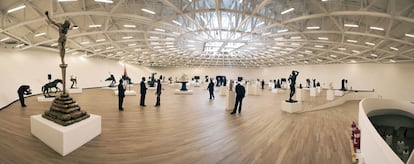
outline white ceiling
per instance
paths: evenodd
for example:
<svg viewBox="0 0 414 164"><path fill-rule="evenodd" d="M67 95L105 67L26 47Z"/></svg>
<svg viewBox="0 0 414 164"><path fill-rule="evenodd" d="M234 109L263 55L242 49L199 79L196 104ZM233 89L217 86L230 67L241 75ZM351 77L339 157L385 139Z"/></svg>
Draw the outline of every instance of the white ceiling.
<svg viewBox="0 0 414 164"><path fill-rule="evenodd" d="M113 3L90 0L77 0L70 2L58 2L58 0L0 0L1 15L0 34L1 45L17 47L22 50L38 47L56 49L55 44L59 35L56 28L47 23L44 12L49 11L51 18L62 23L66 18L80 29L69 30L66 55L85 55L89 57L100 57L149 66L203 66L207 67L220 66L245 67L250 68L289 65L360 63L379 63L414 62L414 0L249 0L105 0ZM23 9L8 13L8 10L25 4ZM154 14L143 11L143 8L155 12ZM89 27L96 24L101 27Z"/></svg>

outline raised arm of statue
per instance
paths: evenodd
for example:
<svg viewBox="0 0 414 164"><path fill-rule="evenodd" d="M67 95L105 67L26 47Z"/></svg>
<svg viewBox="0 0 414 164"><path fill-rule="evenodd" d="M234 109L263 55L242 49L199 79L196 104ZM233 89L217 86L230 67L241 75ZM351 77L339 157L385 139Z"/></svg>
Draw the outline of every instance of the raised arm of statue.
<svg viewBox="0 0 414 164"><path fill-rule="evenodd" d="M46 11L45 14L46 15L49 22L55 25L59 28L61 27L61 24L59 24L52 20L49 16L48 11Z"/></svg>

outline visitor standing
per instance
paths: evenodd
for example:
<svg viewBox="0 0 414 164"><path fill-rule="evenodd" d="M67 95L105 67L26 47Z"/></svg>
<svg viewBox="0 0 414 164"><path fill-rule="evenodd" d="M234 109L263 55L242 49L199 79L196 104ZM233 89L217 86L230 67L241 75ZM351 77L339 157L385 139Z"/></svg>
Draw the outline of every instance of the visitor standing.
<svg viewBox="0 0 414 164"><path fill-rule="evenodd" d="M142 80L140 84L140 91L141 95L140 102L140 106L146 106L145 103L145 97L147 88L145 84L145 77L142 77Z"/></svg>
<svg viewBox="0 0 414 164"><path fill-rule="evenodd" d="M210 99L214 99L215 98L214 93L214 84L212 79L210 79L210 82L207 89L209 90L210 98Z"/></svg>
<svg viewBox="0 0 414 164"><path fill-rule="evenodd" d="M158 78L157 82L157 86L156 93L157 97L155 107L161 106L160 105L160 99L162 87L160 78L159 80Z"/></svg>
<svg viewBox="0 0 414 164"><path fill-rule="evenodd" d="M242 82L237 82L237 84L235 88L236 92L236 98L234 110L229 114L235 114L237 110L237 106L238 108L239 113L241 113L242 103L242 101L245 96L245 90L244 85L243 87L240 83Z"/></svg>
<svg viewBox="0 0 414 164"><path fill-rule="evenodd" d="M118 91L118 101L119 99L118 103L119 101L118 105L119 111L123 111L124 110L123 107L123 102L125 95L125 89L123 84L123 80L121 79L119 80Z"/></svg>

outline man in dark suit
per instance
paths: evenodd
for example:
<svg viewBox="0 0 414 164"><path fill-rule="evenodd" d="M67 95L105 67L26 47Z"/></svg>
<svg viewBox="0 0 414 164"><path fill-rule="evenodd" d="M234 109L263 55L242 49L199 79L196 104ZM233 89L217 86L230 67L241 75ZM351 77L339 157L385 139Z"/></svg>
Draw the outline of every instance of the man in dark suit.
<svg viewBox="0 0 414 164"><path fill-rule="evenodd" d="M21 85L18 89L17 93L18 93L20 104L21 102L21 107L26 107L26 105L24 99L24 95L28 95L31 94L30 86L28 85Z"/></svg>
<svg viewBox="0 0 414 164"><path fill-rule="evenodd" d="M162 88L161 81L159 78L157 81L157 87L156 92L157 98L155 106L156 107L160 106L160 97Z"/></svg>
<svg viewBox="0 0 414 164"><path fill-rule="evenodd" d="M213 99L215 98L214 93L214 86L213 79L210 79L210 82L207 89L209 90L210 98L210 99L214 98Z"/></svg>
<svg viewBox="0 0 414 164"><path fill-rule="evenodd" d="M241 85L240 82L238 82L235 88L236 94L236 98L234 110L229 114L235 114L237 110L237 106L239 107L238 109L239 113L241 113L242 103L242 101L245 96L245 90L244 86Z"/></svg>
<svg viewBox="0 0 414 164"><path fill-rule="evenodd" d="M140 94L141 92L140 106L146 106L145 103L145 97L147 88L145 84L145 77L142 77L142 80L140 84Z"/></svg>
<svg viewBox="0 0 414 164"><path fill-rule="evenodd" d="M123 80L121 79L119 80L118 91L118 98L119 102L118 107L119 107L119 111L123 111L123 102L125 95L125 89L123 85Z"/></svg>

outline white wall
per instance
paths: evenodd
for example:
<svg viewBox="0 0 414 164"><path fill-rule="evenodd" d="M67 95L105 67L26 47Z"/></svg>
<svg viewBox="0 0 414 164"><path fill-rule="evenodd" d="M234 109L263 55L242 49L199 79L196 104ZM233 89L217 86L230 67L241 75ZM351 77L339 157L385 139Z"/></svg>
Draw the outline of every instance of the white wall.
<svg viewBox="0 0 414 164"><path fill-rule="evenodd" d="M0 48L0 74L1 78L0 91L0 108L3 107L13 101L18 99L17 90L19 86L25 84L30 85L33 93L41 93L41 87L48 82L47 78L47 74L52 74L52 80L57 78L61 79L61 71L59 66L60 62L60 57L58 52L47 51L36 49L31 49L27 51L19 51L12 49L6 49ZM70 87L71 83L69 79L71 75L77 76L78 83L78 87L85 88L103 86L109 85L109 82L103 81L109 76L109 72L113 73L117 80L123 75L124 65L117 62L118 61L95 58L85 58L78 55L65 55L65 61L68 65L67 70L67 87ZM143 75L148 77L150 74L147 69L143 67L133 66L126 64L128 76L130 76L133 82L138 83ZM58 86L62 89L62 85Z"/></svg>
<svg viewBox="0 0 414 164"><path fill-rule="evenodd" d="M139 82L142 76L149 77L151 72L158 72L157 76L161 74L167 77L171 76L180 77L184 72L190 77L197 75L201 76L203 79L206 74L213 78L217 75L224 75L231 79L235 79L239 76L243 76L246 80L262 79L269 80L283 77L287 78L293 69L300 72L297 80L297 84L302 83L304 86L306 78L316 78L322 85L326 86L332 81L335 88L340 88L342 78L348 79L348 87L352 86L353 89L357 89L370 90L374 88L379 94L385 98L401 99L410 101L414 101L414 63L407 63L405 64L359 64L325 65L295 66L277 67L258 69L222 68L200 68L196 67L190 68L169 68L145 67L134 65L126 65L128 74L136 84ZM47 78L47 74L51 73L53 79L61 77L59 65L60 59L58 52L53 52L44 50L32 49L25 51L19 51L12 49L6 49L0 48L0 73L1 77L0 92L0 108L19 98L16 92L19 86L23 84L30 85L34 93L41 93L41 86L48 82ZM78 79L78 85L83 88L90 87L104 86L110 83L103 81L109 76L109 72L113 73L118 80L123 72L123 65L113 60L94 58L83 58L78 55L72 55L68 54L65 58L66 63L68 63L67 74L67 84L71 84L69 80L70 75L75 75Z"/></svg>
<svg viewBox="0 0 414 164"><path fill-rule="evenodd" d="M330 82L332 82L333 86L338 89L341 87L341 79L348 79L348 88L363 90L370 90L375 89L376 92L384 98L401 99L410 101L414 101L414 63L406 63L404 64L348 64L326 65L293 66L277 67L258 69L221 68L151 68L151 70L168 76L176 76L180 77L184 72L190 77L196 75L200 75L203 79L205 75L213 76L220 75L225 75L231 79L235 79L239 76L243 76L246 80L263 79L267 82L272 79L285 77L288 78L292 70L296 70L300 72L299 76L297 78L297 84L298 86L301 82L304 87L306 78L315 79L320 82L323 87L327 87Z"/></svg>

